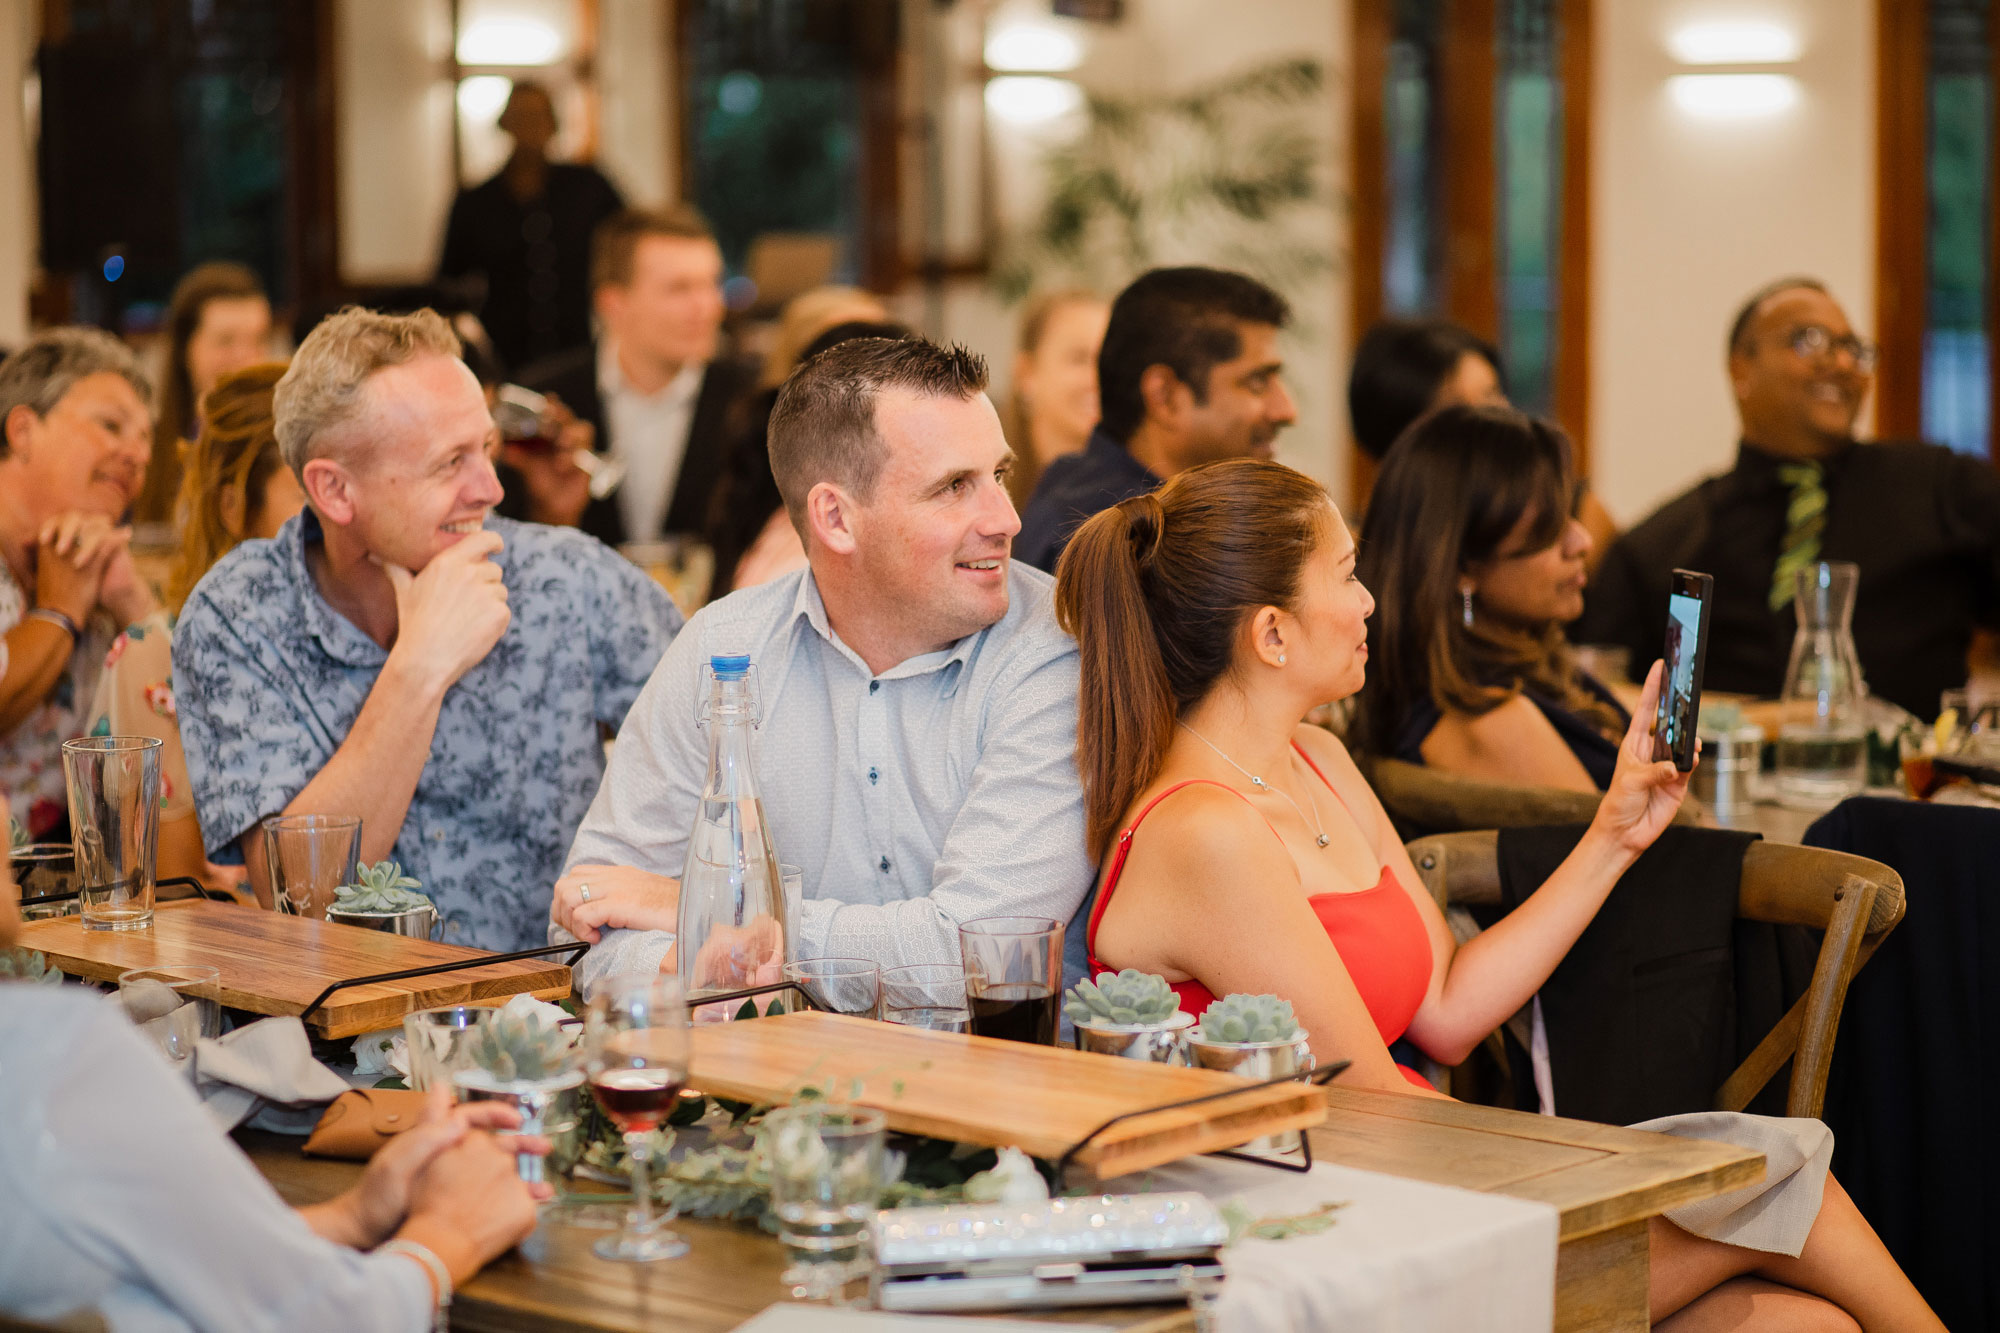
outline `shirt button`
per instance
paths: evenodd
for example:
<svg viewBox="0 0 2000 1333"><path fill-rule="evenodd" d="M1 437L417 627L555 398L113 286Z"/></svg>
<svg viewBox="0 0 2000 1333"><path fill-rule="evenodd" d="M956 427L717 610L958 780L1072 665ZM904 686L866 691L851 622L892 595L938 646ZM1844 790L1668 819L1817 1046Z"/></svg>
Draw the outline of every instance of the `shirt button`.
<svg viewBox="0 0 2000 1333"><path fill-rule="evenodd" d="M891 870L890 860L885 854L881 859L879 867L882 873L887 873Z"/></svg>
<svg viewBox="0 0 2000 1333"><path fill-rule="evenodd" d="M871 694L878 692L880 684L879 680L871 680L869 688Z"/></svg>
<svg viewBox="0 0 2000 1333"><path fill-rule="evenodd" d="M443 842L445 835L444 830L440 829L432 831L431 837L434 842Z"/></svg>
<svg viewBox="0 0 2000 1333"><path fill-rule="evenodd" d="M871 784L876 784L879 779L878 771L875 767L871 767L868 772L868 779Z"/></svg>

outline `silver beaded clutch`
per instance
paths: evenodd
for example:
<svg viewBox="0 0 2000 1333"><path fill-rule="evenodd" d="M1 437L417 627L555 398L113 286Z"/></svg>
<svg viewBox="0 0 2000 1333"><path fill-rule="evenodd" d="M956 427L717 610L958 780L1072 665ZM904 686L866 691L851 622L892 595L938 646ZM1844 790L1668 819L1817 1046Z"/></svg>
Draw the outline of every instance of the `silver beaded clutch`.
<svg viewBox="0 0 2000 1333"><path fill-rule="evenodd" d="M960 1205L883 1211L872 1224L876 1264L872 1288L877 1308L896 1310L1015 1309L1182 1300L1182 1270L1193 1268L1196 1278L1209 1281L1221 1274L1217 1254L1227 1238L1227 1228L1213 1204L1195 1192L1055 1199L1027 1205Z"/></svg>

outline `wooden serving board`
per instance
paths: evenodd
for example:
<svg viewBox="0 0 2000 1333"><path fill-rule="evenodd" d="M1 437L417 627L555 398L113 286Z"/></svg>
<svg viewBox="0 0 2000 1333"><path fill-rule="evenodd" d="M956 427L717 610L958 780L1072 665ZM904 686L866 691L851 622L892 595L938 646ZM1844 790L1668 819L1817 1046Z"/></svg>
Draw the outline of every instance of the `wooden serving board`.
<svg viewBox="0 0 2000 1333"><path fill-rule="evenodd" d="M981 1037L930 1031L842 1015L804 1012L694 1027L690 1086L712 1095L754 1102L782 1102L807 1083L845 1094L852 1078L863 1082L855 1101L883 1111L892 1130L990 1146L1015 1146L1034 1156L1055 1161L1098 1126L1118 1115L1223 1091L1240 1090L1227 1100L1142 1115L1107 1129L1072 1160L1102 1179L1241 1144L1262 1135L1319 1124L1327 1113L1322 1092L1302 1082L1255 1089L1233 1075Z"/></svg>
<svg viewBox="0 0 2000 1333"><path fill-rule="evenodd" d="M158 904L151 929L118 932L85 930L77 916L23 923L19 944L44 953L61 971L93 981L111 982L128 969L170 965L208 965L218 969L223 1005L265 1015L298 1015L333 981L483 956L485 951L219 902L195 900ZM394 1026L408 1012L456 1004L498 1003L520 992L555 1000L570 993L570 968L550 959L528 959L336 991L306 1022L316 1033L333 1039Z"/></svg>

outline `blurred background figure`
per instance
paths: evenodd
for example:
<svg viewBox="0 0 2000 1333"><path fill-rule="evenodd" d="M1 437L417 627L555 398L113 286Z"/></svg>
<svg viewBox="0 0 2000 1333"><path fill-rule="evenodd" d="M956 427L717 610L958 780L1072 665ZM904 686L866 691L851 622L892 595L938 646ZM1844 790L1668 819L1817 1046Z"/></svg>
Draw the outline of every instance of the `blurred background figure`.
<svg viewBox="0 0 2000 1333"><path fill-rule="evenodd" d="M437 274L441 281L479 277L486 288L477 310L507 369L516 372L530 363L585 344L590 340L590 246L596 227L623 207L623 198L609 179L592 165L550 162L549 150L560 128L548 89L530 80L515 81L497 125L512 139L512 152L500 171L480 185L460 190L451 208Z"/></svg>
<svg viewBox="0 0 2000 1333"><path fill-rule="evenodd" d="M1462 326L1444 319L1383 319L1370 326L1357 343L1348 383L1348 404L1354 444L1378 465L1409 426L1426 413L1451 404L1504 405L1508 403L1504 366L1495 346ZM1586 487L1580 491L1577 516L1593 541L1587 560L1591 569L1619 530L1599 499Z"/></svg>
<svg viewBox="0 0 2000 1333"><path fill-rule="evenodd" d="M703 537L715 555L713 596L764 582L805 563L803 547L787 516L770 467L767 432L769 417L782 385L800 364L834 344L855 337L906 337L910 330L893 320L879 298L859 288L835 285L811 289L786 303L754 396L740 402L737 414L740 424L731 445L724 471L712 495Z"/></svg>
<svg viewBox="0 0 2000 1333"><path fill-rule="evenodd" d="M185 520L168 579L166 606L123 628L106 653L83 734L155 736L162 741L158 871L160 877L196 876L213 887L240 885L242 868L211 866L205 855L176 719L171 656L172 626L193 588L213 566L243 541L269 538L304 505L303 491L279 454L273 428L272 394L287 363L265 362L223 377L201 401L202 428L186 449L177 509Z"/></svg>
<svg viewBox="0 0 2000 1333"><path fill-rule="evenodd" d="M517 378L524 386L555 397L594 429L598 448L626 467L623 483L608 498L590 500L576 524L613 546L702 531L727 454L733 406L756 384L752 366L722 354L723 260L709 225L692 208L626 210L603 223L593 243L591 273L601 334L597 341L524 369Z"/></svg>
<svg viewBox="0 0 2000 1333"><path fill-rule="evenodd" d="M181 279L170 300L167 319L167 359L161 381L152 452L141 493L131 513L135 523L180 523L173 504L180 491L184 443L195 438L201 426L200 403L221 377L270 357L273 322L272 309L261 281L253 271L237 262L217 261L196 266Z"/></svg>
<svg viewBox="0 0 2000 1333"><path fill-rule="evenodd" d="M1029 301L1021 315L1010 397L1001 416L1015 457L1008 487L1018 510L1026 504L1043 470L1056 458L1082 451L1099 417L1097 361L1110 315L1110 302L1090 291L1071 288L1048 292Z"/></svg>

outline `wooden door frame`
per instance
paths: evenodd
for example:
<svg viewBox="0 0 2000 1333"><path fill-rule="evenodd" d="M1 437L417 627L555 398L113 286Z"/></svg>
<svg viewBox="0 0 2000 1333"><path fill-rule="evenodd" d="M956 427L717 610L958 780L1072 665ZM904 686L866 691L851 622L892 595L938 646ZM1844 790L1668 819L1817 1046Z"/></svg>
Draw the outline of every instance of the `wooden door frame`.
<svg viewBox="0 0 2000 1333"><path fill-rule="evenodd" d="M1928 82L1928 6L1904 0L1876 0L1877 103L1876 165L1877 187L1876 335L1881 349L1875 382L1876 434L1879 438L1917 439L1922 433L1923 349L1928 317L1928 159L1926 97ZM1914 97L1894 92L1913 88L1920 92Z"/></svg>

